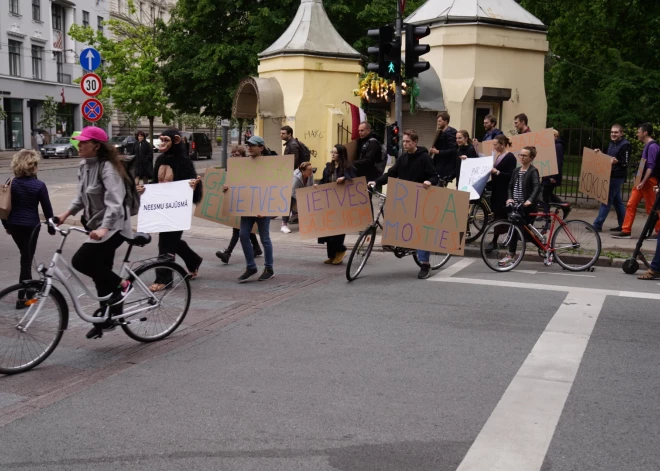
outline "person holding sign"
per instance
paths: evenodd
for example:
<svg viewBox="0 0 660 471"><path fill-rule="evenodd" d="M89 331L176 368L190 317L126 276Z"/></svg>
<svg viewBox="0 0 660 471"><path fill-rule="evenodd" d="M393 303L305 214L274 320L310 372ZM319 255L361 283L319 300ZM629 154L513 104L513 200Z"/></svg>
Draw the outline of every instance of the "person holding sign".
<svg viewBox="0 0 660 471"><path fill-rule="evenodd" d="M517 165L516 157L506 149L512 146L512 142L504 135L499 135L495 140L493 149L494 161L494 165L491 171L491 188L492 192L491 199L491 206L495 220L508 219L508 214L506 206L508 197L508 189L512 174ZM486 251L492 251L495 247L495 241L500 234L494 232L493 241L486 246Z"/></svg>
<svg viewBox="0 0 660 471"><path fill-rule="evenodd" d="M456 136L457 132L455 128L449 126L450 120L450 115L445 111L438 113L437 124L437 131L433 146L429 152L432 157L436 171L440 178L448 182L451 176L456 174L456 161L457 149Z"/></svg>
<svg viewBox="0 0 660 471"><path fill-rule="evenodd" d="M641 181L633 188L627 204L626 213L621 232L612 237L619 239L627 239L631 238L631 233L638 205L644 199L646 214L650 214L653 205L655 200L655 196L653 188L658 184L658 179L660 176L660 163L658 159L660 152L660 145L652 138L653 132L653 126L649 123L644 123L639 126L637 136L640 142L644 143L644 148L642 154L642 158L645 162L641 177ZM655 235L650 238L656 239L660 229L660 217L655 226Z"/></svg>
<svg viewBox="0 0 660 471"><path fill-rule="evenodd" d="M293 174L291 203L290 205L292 214L297 215L297 203L295 190L299 188L310 187L314 185L313 174L313 168L311 162L302 162ZM282 219L282 223L281 232L286 233L292 233L288 226L289 220L289 216L284 216Z"/></svg>
<svg viewBox="0 0 660 471"><path fill-rule="evenodd" d="M431 159L427 151L423 148L417 148L418 138L418 134L413 130L408 130L403 133L402 145L405 152L397 159L392 167L383 175L376 180L368 183L368 186L372 187L376 185L386 185L389 177L423 184L424 189L428 189L432 185L438 184L438 175ZM430 275L430 252L423 250L417 250L417 257L422 266L418 275L418 279L427 279Z"/></svg>
<svg viewBox="0 0 660 471"><path fill-rule="evenodd" d="M193 188L193 203L197 204L201 200L202 194L201 180L197 175L194 165L187 155L186 150L178 129L171 129L161 132L159 149L162 154L156 159L152 184L164 183L176 181L189 180L191 188ZM203 258L193 251L186 242L182 240L183 231L160 232L158 245L159 256L166 255L172 256L179 255L185 263L191 279L197 278ZM172 282L172 273L168 270L158 272L155 282L150 286L150 291L157 292L163 290ZM143 184L137 187L138 193L142 194L147 190Z"/></svg>
<svg viewBox="0 0 660 471"><path fill-rule="evenodd" d="M479 156L473 145L470 141L469 133L465 130L461 130L456 133L457 153L456 168L455 172L448 181L452 181L456 178L460 177L461 165L462 161L468 158L478 158Z"/></svg>
<svg viewBox="0 0 660 471"><path fill-rule="evenodd" d="M344 184L346 180L351 180L357 177L354 167L350 164L346 147L340 144L336 144L331 151L331 161L325 167L320 184L335 183L339 185ZM337 265L341 264L346 254L347 249L344 244L345 238L345 234L319 238L318 243L327 243L327 253L328 259L323 263ZM313 186L318 187L318 183Z"/></svg>

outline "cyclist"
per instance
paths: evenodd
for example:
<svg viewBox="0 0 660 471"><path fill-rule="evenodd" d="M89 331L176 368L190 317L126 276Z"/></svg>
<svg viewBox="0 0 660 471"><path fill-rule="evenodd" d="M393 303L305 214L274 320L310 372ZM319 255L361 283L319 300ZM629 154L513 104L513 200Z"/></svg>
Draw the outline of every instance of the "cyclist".
<svg viewBox="0 0 660 471"><path fill-rule="evenodd" d="M517 164L516 158L513 153L506 150L512 146L512 142L503 134L495 137L494 150L494 166L491 172L491 207L493 211L494 220L507 220L507 213L506 202L508 198L508 187L511 177L511 175ZM499 234L494 232L493 237L493 241L488 244L486 248L486 252L492 252L495 247L495 242Z"/></svg>
<svg viewBox="0 0 660 471"><path fill-rule="evenodd" d="M538 169L531 164L538 153L534 146L527 146L522 148L518 155L522 166L513 170L509 185L509 198L506 205L522 204L522 212L523 218L526 224L532 224L535 218L529 215L536 210L536 205L542 189ZM505 266L513 262L518 239L515 231L509 246L509 253L499 263L500 266Z"/></svg>
<svg viewBox="0 0 660 471"><path fill-rule="evenodd" d="M79 155L83 158L78 171L78 185L77 194L67 211L59 216L59 224L63 224L69 216L84 211L80 221L90 233L89 237L72 258L71 263L76 270L92 278L100 297L112 294L112 297L100 305L110 305L110 314L120 314L122 310L122 301L132 290L130 281L121 279L112 269L116 250L126 239L132 237L130 214L124 203L126 194L125 179L128 178L120 156L114 146L108 145L108 135L99 127L85 127L79 136L72 138L79 141ZM103 324L97 324L87 333L87 339L101 336L103 329L112 329L114 323L110 320Z"/></svg>
<svg viewBox="0 0 660 471"><path fill-rule="evenodd" d="M376 180L368 183L370 187L387 184L388 178L391 177L423 184L425 189L438 183L438 177L433 162L425 148L417 146L418 140L418 134L413 130L407 130L403 133L402 144L405 152L397 159L392 167L383 175ZM417 250L417 255L421 265L421 269L418 275L418 279L427 279L430 275L430 251Z"/></svg>

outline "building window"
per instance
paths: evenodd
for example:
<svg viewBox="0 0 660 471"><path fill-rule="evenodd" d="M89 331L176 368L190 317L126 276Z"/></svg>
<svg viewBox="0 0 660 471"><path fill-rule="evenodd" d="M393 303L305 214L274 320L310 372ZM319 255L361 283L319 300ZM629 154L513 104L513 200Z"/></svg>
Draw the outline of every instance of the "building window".
<svg viewBox="0 0 660 471"><path fill-rule="evenodd" d="M117 11L120 15L122 12L123 6L122 1L123 0L117 0Z"/></svg>
<svg viewBox="0 0 660 471"><path fill-rule="evenodd" d="M89 12L85 11L82 12L83 19L82 21L83 27L89 27Z"/></svg>
<svg viewBox="0 0 660 471"><path fill-rule="evenodd" d="M20 56L22 43L17 41L9 40L9 67L10 75L15 76L21 76L21 61Z"/></svg>
<svg viewBox="0 0 660 471"><path fill-rule="evenodd" d="M104 20L103 17L99 16L97 18L97 28L100 33L103 34L104 30L103 23Z"/></svg>
<svg viewBox="0 0 660 471"><path fill-rule="evenodd" d="M143 20L143 14L144 6L143 2L140 2L139 5L139 21L142 22Z"/></svg>
<svg viewBox="0 0 660 471"><path fill-rule="evenodd" d="M41 7L40 0L32 0L32 19L35 21L41 21Z"/></svg>
<svg viewBox="0 0 660 471"><path fill-rule="evenodd" d="M60 31L63 31L64 27L64 11L63 7L57 4L52 4L52 17L53 29Z"/></svg>
<svg viewBox="0 0 660 471"><path fill-rule="evenodd" d="M43 79L43 54L45 48L33 45L32 48L32 70L33 78L39 80Z"/></svg>
<svg viewBox="0 0 660 471"><path fill-rule="evenodd" d="M63 53L61 52L53 52L54 55L57 67L57 81L61 83L63 82L63 66L64 62L63 57Z"/></svg>
<svg viewBox="0 0 660 471"><path fill-rule="evenodd" d="M155 7L153 6L151 6L150 11L150 20L152 23L155 22Z"/></svg>

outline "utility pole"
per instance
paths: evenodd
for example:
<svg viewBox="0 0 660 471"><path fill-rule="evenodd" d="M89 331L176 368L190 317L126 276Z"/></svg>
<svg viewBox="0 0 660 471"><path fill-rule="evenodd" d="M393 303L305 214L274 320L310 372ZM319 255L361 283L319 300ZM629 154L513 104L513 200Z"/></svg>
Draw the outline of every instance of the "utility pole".
<svg viewBox="0 0 660 471"><path fill-rule="evenodd" d="M395 96L395 119L400 129L406 129L403 127L402 112L403 99L402 90L402 75L399 67L395 80L396 85ZM397 14L395 24L395 30L394 35L395 41L402 45L403 17L403 9L405 6L405 1L397 0ZM402 146L399 146L399 156L402 152ZM399 54L401 50L399 47Z"/></svg>

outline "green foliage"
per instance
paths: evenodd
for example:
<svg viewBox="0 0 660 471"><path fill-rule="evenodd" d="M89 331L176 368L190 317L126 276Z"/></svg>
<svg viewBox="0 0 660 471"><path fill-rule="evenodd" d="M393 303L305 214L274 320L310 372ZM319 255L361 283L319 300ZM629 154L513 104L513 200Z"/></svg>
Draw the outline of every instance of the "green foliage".
<svg viewBox="0 0 660 471"><path fill-rule="evenodd" d="M660 61L660 16L657 2L645 0L630 0L619 2L608 0L577 1L571 0L522 0L520 4L549 26L549 39L551 51L546 64L546 88L549 105L548 122L554 126L583 124L587 123L608 124L615 122L638 124L644 121L657 121L660 114L660 73L657 66Z"/></svg>
<svg viewBox="0 0 660 471"><path fill-rule="evenodd" d="M58 108L58 104L52 96L46 95L46 99L43 103L43 113L41 118L38 122L38 125L49 130L56 126L56 121Z"/></svg>
<svg viewBox="0 0 660 471"><path fill-rule="evenodd" d="M6 120L7 114L4 110L1 104L0 105L0 121Z"/></svg>

